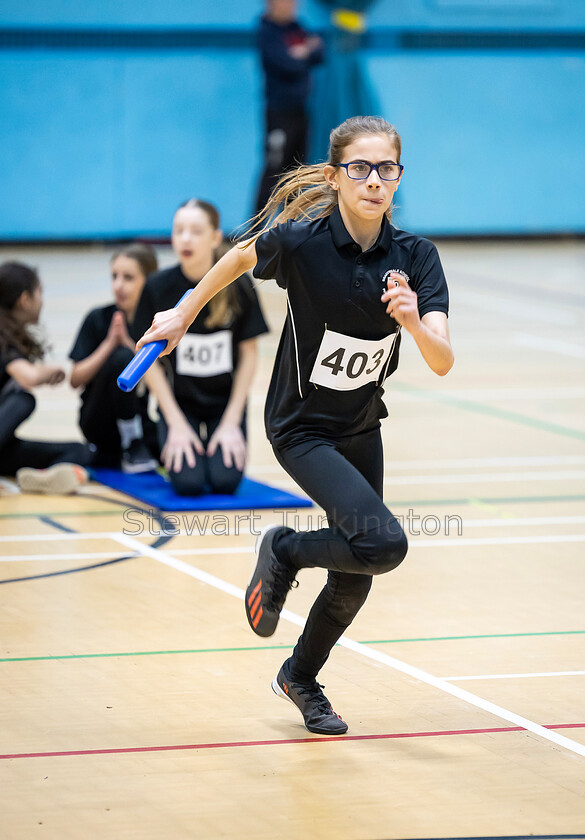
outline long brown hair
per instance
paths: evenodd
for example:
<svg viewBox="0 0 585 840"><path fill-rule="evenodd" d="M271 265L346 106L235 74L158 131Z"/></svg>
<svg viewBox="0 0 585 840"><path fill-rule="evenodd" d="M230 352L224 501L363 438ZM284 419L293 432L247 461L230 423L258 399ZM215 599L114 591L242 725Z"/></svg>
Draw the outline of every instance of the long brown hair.
<svg viewBox="0 0 585 840"><path fill-rule="evenodd" d="M144 277L146 278L151 274L158 270L158 261L156 253L153 247L146 243L138 242L133 242L125 246L118 248L111 256L110 263L113 263L118 257L123 256L134 260L139 266Z"/></svg>
<svg viewBox="0 0 585 840"><path fill-rule="evenodd" d="M10 346L16 348L23 356L31 361L44 357L45 348L44 344L30 333L28 325L21 325L13 313L14 309L21 295L26 292L32 295L41 284L36 270L22 263L14 261L9 261L0 265L0 350L5 351Z"/></svg>
<svg viewBox="0 0 585 840"><path fill-rule="evenodd" d="M231 284L214 295L209 304L209 314L205 320L205 326L211 329L225 327L229 327L241 310L238 294L235 285ZM198 199L189 199L181 204L178 209L189 208L199 208L206 214L213 229L217 231L221 229L221 223L219 211L212 203ZM213 252L213 264L217 263L219 259L233 247L233 243L225 238Z"/></svg>
<svg viewBox="0 0 585 840"><path fill-rule="evenodd" d="M355 116L346 120L331 131L328 158L326 162L310 165L302 165L284 174L277 183L264 209L250 220L255 232L251 238L255 239L271 227L288 220L317 219L330 215L338 204L337 192L327 183L324 172L326 166L341 163L345 148L359 137L365 135L386 135L394 144L399 164L401 153L401 139L395 127L382 118L374 116ZM390 221L393 205L385 212ZM250 242L250 237L243 235L242 240Z"/></svg>

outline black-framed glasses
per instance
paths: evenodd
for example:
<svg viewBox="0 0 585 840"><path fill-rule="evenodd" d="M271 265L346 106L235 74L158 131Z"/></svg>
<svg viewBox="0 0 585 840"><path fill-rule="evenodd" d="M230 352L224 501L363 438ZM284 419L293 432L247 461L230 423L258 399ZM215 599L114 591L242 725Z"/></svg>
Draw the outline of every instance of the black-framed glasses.
<svg viewBox="0 0 585 840"><path fill-rule="evenodd" d="M404 169L402 164L382 162L377 164L363 161L353 161L348 163L340 163L334 164L334 166L343 167L350 179L359 180L366 180L374 169L376 171L381 180L394 181L399 179Z"/></svg>

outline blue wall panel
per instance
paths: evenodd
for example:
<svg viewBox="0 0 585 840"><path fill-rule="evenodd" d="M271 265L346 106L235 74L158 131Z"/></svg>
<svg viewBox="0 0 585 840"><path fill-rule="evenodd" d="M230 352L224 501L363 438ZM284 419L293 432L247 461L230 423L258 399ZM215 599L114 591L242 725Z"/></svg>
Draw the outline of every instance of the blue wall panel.
<svg viewBox="0 0 585 840"><path fill-rule="evenodd" d="M37 235L58 236L76 232L110 229L115 223L115 188L119 175L116 135L112 128L120 123L122 111L116 62L95 56L64 60L53 54L0 55L1 96L0 100L2 168L0 178L0 229L4 237Z"/></svg>
<svg viewBox="0 0 585 840"><path fill-rule="evenodd" d="M228 62L220 51L208 50L198 55L161 55L157 61L146 58L125 61L126 101L132 105L126 109L124 124L124 193L133 199L122 206L124 230L168 231L174 210L181 201L193 196L205 198L219 205L227 231L233 229L250 214L253 190L260 152L260 96L258 72L254 56L239 52L231 55ZM244 80L241 88L235 80Z"/></svg>
<svg viewBox="0 0 585 840"><path fill-rule="evenodd" d="M0 171L0 238L59 238L147 234L168 235L173 210L182 199L196 194L216 201L223 211L227 230L241 223L250 212L260 153L259 79L254 55L234 53L227 62L220 52L210 50L200 54L120 55L64 53L0 54L0 74L4 80L0 93L2 167Z"/></svg>
<svg viewBox="0 0 585 840"><path fill-rule="evenodd" d="M369 69L382 101L385 116L396 124L402 134L405 174L396 200L402 208L396 218L402 227L448 234L535 233L585 231L585 157L582 152L585 129L585 55L429 54L393 57L379 56L369 59Z"/></svg>
<svg viewBox="0 0 585 840"><path fill-rule="evenodd" d="M408 28L506 29L511 27L533 29L579 28L585 26L585 3L581 0L379 0L372 8L368 18L369 25L373 27L393 24Z"/></svg>
<svg viewBox="0 0 585 840"><path fill-rule="evenodd" d="M0 54L0 239L59 238L167 235L174 207L185 198L196 194L215 201L223 212L225 229L232 230L249 215L261 163L262 105L260 70L249 32L263 4L258 0L223 0L219 3L172 0L165 5L148 0L104 0L99 4L69 0L25 0L0 7L0 27L60 28L125 27L229 30L237 34L230 48L105 46L59 45L59 35L52 49L18 49L7 40ZM400 41L401 31L521 31L585 33L585 0L495 0L488 4L474 0L379 0L368 16L373 35L394 24L395 37L381 36L363 55L387 118L396 123L404 138L405 179L399 193L400 213L396 219L404 226L421 232L458 234L585 232L585 157L582 152L585 133L585 50L563 46L517 49L424 50ZM324 27L328 17L317 0L305 0L300 10L310 24Z"/></svg>
<svg viewBox="0 0 585 840"><path fill-rule="evenodd" d="M18 3L13 1L0 5L0 25L14 25L61 26L65 25L104 26L108 25L158 27L185 26L250 26L264 7L264 0L222 0L213 4L206 0L169 0L165 3L155 0L80 0L23 0ZM508 27L551 28L584 27L585 23L585 3L581 0L378 0L368 13L368 22L371 27L397 25L402 27L439 28L504 28ZM312 25L324 25L329 16L318 0L299 0L298 6L301 17Z"/></svg>
<svg viewBox="0 0 585 840"><path fill-rule="evenodd" d="M169 0L165 3L158 0L84 0L22 0L3 4L0 8L0 24L23 25L79 25L90 26L101 25L165 26L188 25L192 26L221 25L249 25L262 7L263 3L246 0L222 0L213 4L205 0Z"/></svg>

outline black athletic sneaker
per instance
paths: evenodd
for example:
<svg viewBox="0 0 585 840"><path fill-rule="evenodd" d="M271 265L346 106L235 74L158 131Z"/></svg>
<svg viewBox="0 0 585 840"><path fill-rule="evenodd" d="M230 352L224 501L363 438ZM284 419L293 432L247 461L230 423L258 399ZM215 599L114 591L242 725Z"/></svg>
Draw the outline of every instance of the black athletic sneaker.
<svg viewBox="0 0 585 840"><path fill-rule="evenodd" d="M134 439L127 449L122 450L121 464L121 468L124 473L131 474L137 474L156 470L159 465L157 460L152 457L143 440L138 439Z"/></svg>
<svg viewBox="0 0 585 840"><path fill-rule="evenodd" d="M265 637L271 636L275 631L283 605L289 590L295 583L295 571L278 560L272 548L275 537L283 532L292 533L293 529L276 526L270 526L262 531L256 541L257 564L245 594L245 606L247 619L252 629L257 635Z"/></svg>
<svg viewBox="0 0 585 840"><path fill-rule="evenodd" d="M276 695L288 700L297 706L302 713L306 727L310 732L327 735L341 735L347 732L348 726L337 713L333 710L329 701L322 691L323 686L315 681L309 684L304 684L290 681L285 674L284 664L272 682L272 688Z"/></svg>

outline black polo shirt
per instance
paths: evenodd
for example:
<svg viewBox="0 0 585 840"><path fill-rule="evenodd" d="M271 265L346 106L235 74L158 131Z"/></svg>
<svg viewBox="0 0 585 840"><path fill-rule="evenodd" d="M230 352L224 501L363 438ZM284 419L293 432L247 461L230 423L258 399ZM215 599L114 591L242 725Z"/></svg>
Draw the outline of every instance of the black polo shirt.
<svg viewBox="0 0 585 840"><path fill-rule="evenodd" d="M221 416L229 400L234 376L239 360L239 345L242 341L256 337L268 331L257 295L248 276L244 274L234 282L240 309L227 327L208 327L205 322L210 313L209 304L205 305L188 329L187 334L178 347L166 357L175 397L180 407L189 414L204 420ZM145 284L132 326L132 335L137 341L151 325L154 316L157 312L173 308L186 291L194 288L195 284L184 275L180 264L151 275ZM209 370L201 372L201 366L195 366L189 373L189 359L177 354L189 349L189 341L195 336L210 337L206 345L195 344L190 348L197 357L208 358L211 354ZM230 363L213 368L213 357L218 351L223 354L224 363L226 353L230 355ZM226 336L229 332L229 343L221 344Z"/></svg>
<svg viewBox="0 0 585 840"><path fill-rule="evenodd" d="M386 312L386 305L381 300L390 270L402 273L417 294L420 317L433 310L448 314L448 289L437 250L429 240L393 228L384 216L377 242L365 252L349 235L337 207L330 216L312 221L287 222L270 229L256 240L257 263L253 276L264 279L273 278L287 293L288 314L280 340L266 403L265 419L268 438L278 446L313 438L336 438L376 428L387 412L382 400L384 379L397 368L400 337L398 325ZM313 383L317 357L329 382L336 386L337 379L346 381L344 390ZM375 371L377 379L352 388L350 379L363 369ZM324 359L321 349L326 329L333 332L333 343L339 334L350 339L341 339L339 349L330 343ZM385 344L385 357L374 343L384 341L392 343L391 349ZM394 340L386 338L397 333Z"/></svg>

